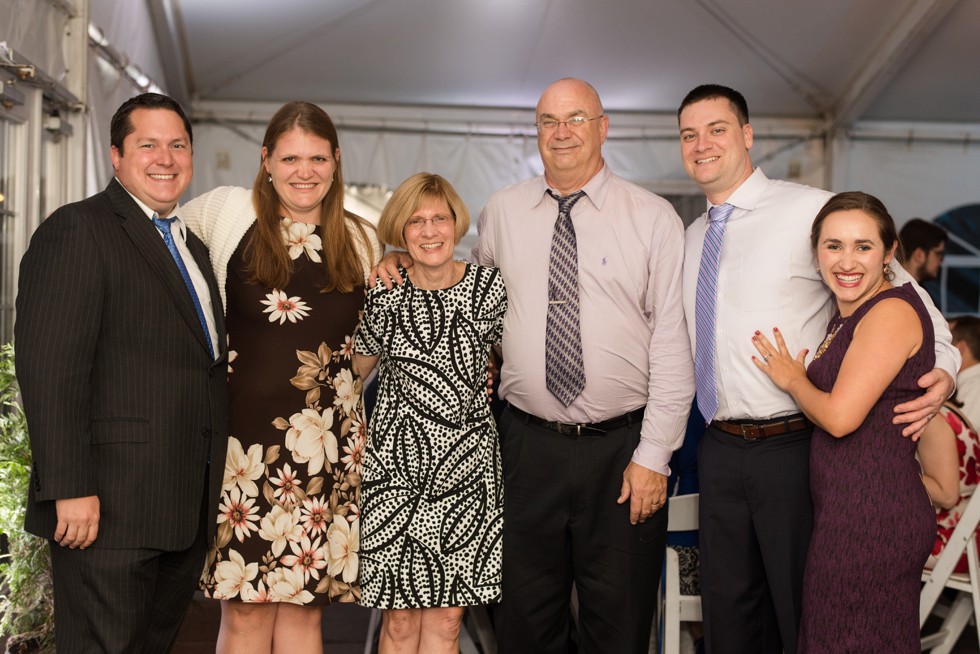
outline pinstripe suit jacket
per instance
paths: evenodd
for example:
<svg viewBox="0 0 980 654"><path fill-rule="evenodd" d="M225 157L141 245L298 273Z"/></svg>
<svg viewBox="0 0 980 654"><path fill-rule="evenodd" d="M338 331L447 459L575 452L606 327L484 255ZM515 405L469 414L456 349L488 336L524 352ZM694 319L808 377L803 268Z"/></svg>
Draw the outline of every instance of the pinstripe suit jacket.
<svg viewBox="0 0 980 654"><path fill-rule="evenodd" d="M98 537L92 547L179 550L189 548L197 534L202 504L207 494L208 526L214 525L227 445L226 347L223 315L206 248L190 231L186 243L209 285L220 350L217 362L210 359L201 325L180 273L156 228L115 179L105 191L83 201L63 206L39 226L21 263L15 328L16 366L28 422L33 463L25 529L40 536L52 539L56 524L54 499L98 495L101 515Z"/></svg>

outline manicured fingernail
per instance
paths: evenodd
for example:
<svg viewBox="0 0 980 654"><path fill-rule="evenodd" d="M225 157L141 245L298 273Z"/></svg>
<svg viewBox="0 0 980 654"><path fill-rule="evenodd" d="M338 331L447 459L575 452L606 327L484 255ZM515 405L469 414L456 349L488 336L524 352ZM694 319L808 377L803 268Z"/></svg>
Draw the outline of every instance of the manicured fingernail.
<svg viewBox="0 0 980 654"><path fill-rule="evenodd" d="M778 327L774 327L773 330L775 332L779 332L779 331Z"/></svg>

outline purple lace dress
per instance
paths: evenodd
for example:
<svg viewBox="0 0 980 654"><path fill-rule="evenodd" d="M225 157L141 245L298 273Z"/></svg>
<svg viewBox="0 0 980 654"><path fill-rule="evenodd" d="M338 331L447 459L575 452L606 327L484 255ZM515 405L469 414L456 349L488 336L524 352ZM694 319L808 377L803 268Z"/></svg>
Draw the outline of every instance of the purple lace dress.
<svg viewBox="0 0 980 654"><path fill-rule="evenodd" d="M823 354L811 363L807 375L818 388L827 392L833 387L858 322L879 301L897 296L915 308L923 329L923 346L907 361L856 432L839 439L818 428L814 431L811 448L810 483L814 507L814 527L805 570L799 652L857 653L886 652L890 654L919 652L918 604L921 570L931 551L935 534L935 515L922 482L915 455L917 444L901 435L901 427L892 424L894 405L919 397L918 378L935 366L933 327L925 307L910 284L878 293L847 318L835 316L827 331L836 334Z"/></svg>

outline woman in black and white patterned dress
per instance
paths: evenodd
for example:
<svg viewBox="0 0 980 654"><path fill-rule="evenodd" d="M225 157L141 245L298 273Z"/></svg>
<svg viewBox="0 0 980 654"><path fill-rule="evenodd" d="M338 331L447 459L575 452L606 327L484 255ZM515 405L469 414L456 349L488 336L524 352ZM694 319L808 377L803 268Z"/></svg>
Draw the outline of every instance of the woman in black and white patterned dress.
<svg viewBox="0 0 980 654"><path fill-rule="evenodd" d="M379 366L378 400L370 422L362 483L360 571L362 588L361 604L386 609L380 651L458 652L459 625L465 606L500 601L503 490L498 440L486 393L487 367L491 347L500 341L507 296L498 269L453 261L453 249L470 224L465 206L447 181L436 175L421 173L409 178L395 191L379 220L379 236L383 242L406 249L415 262L411 270L402 272L405 283L390 290L379 284L368 293L362 323L355 341L355 368L362 377Z"/></svg>

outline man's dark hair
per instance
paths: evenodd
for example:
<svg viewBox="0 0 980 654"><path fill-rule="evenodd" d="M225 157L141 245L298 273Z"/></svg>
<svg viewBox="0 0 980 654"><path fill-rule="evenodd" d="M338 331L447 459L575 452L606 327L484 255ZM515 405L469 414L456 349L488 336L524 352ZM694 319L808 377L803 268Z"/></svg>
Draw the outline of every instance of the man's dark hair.
<svg viewBox="0 0 980 654"><path fill-rule="evenodd" d="M910 257L915 250L921 248L927 255L932 249L947 241L947 233L944 228L934 223L926 221L920 218L914 218L906 222L900 231L899 236L906 257Z"/></svg>
<svg viewBox="0 0 980 654"><path fill-rule="evenodd" d="M705 84L695 88L686 95L678 109L678 121L681 113L687 106L701 101L719 98L727 99L732 106L732 110L736 115L741 126L748 124L749 120L749 113L747 103L743 95L732 88L716 84Z"/></svg>
<svg viewBox="0 0 980 654"><path fill-rule="evenodd" d="M961 316L956 318L951 327L952 339L954 344L958 342L963 341L972 355L976 359L980 359L980 318L973 316Z"/></svg>
<svg viewBox="0 0 980 654"><path fill-rule="evenodd" d="M123 152L123 140L135 130L131 118L132 112L138 109L163 110L173 111L180 117L187 132L191 146L193 142L193 136L190 122L179 103L168 96L156 93L143 93L127 100L119 107L113 116L110 125L110 145L116 147L121 156Z"/></svg>

